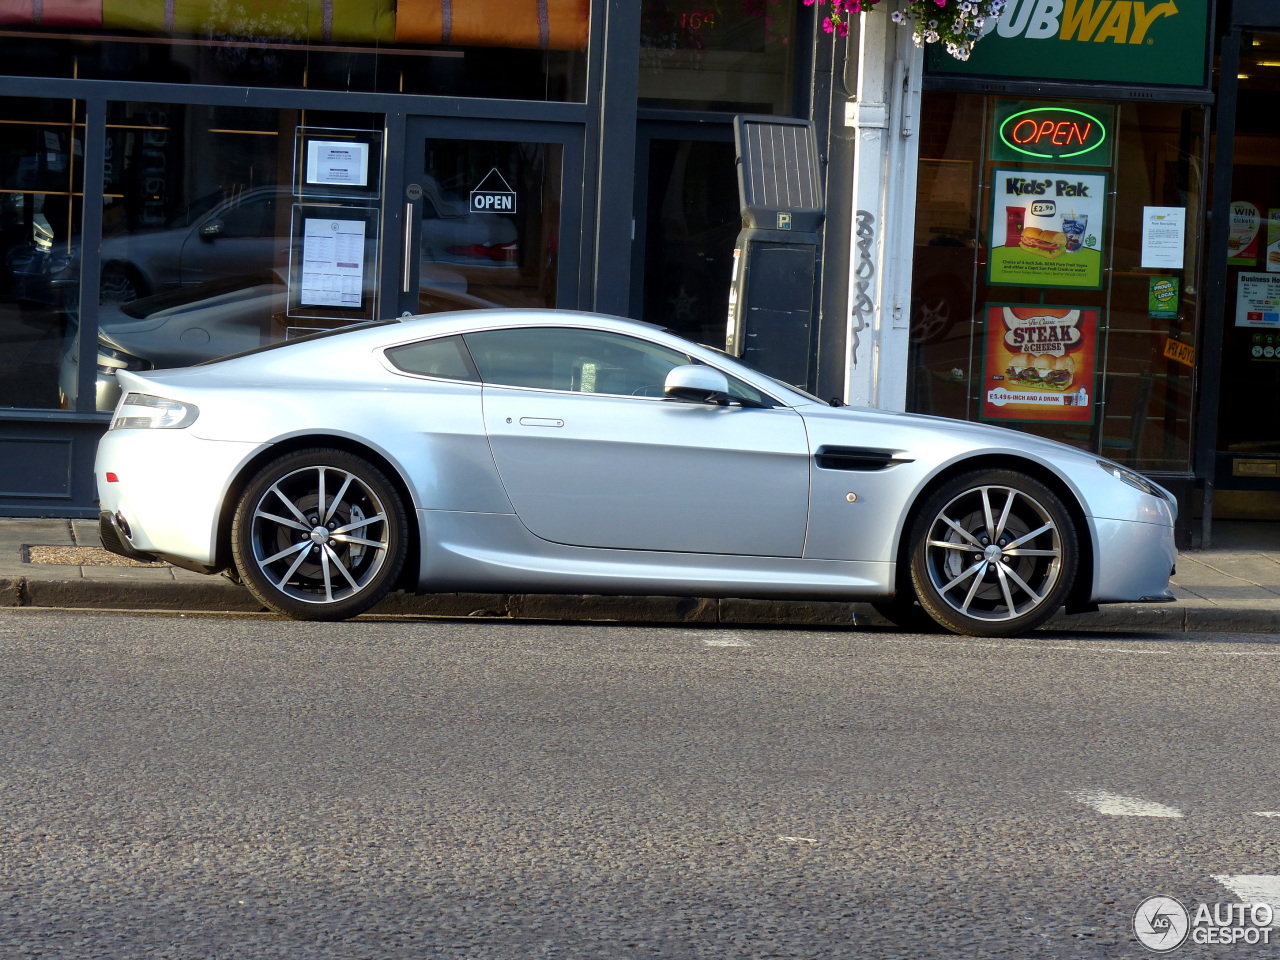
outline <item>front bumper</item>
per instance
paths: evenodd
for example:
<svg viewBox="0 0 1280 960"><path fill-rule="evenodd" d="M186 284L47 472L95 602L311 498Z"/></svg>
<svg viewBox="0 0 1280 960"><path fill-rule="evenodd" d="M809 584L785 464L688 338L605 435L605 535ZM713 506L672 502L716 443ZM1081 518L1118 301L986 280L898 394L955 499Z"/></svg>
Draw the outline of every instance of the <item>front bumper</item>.
<svg viewBox="0 0 1280 960"><path fill-rule="evenodd" d="M1173 526L1125 520L1093 519L1096 541L1093 597L1091 601L1098 603L1129 602L1166 602L1173 599L1168 583L1177 558Z"/></svg>

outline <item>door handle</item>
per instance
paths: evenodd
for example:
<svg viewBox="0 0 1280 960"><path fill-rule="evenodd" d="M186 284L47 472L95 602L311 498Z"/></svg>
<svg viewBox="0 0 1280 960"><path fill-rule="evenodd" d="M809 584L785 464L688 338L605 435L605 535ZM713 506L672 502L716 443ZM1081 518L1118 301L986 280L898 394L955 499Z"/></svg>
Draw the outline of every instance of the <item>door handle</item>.
<svg viewBox="0 0 1280 960"><path fill-rule="evenodd" d="M519 421L520 425L534 427L547 427L558 428L564 426L564 421L560 419L548 418L522 417Z"/></svg>
<svg viewBox="0 0 1280 960"><path fill-rule="evenodd" d="M402 293L410 293L411 259L413 252L411 244L413 220L413 203L406 203L405 207L402 285Z"/></svg>

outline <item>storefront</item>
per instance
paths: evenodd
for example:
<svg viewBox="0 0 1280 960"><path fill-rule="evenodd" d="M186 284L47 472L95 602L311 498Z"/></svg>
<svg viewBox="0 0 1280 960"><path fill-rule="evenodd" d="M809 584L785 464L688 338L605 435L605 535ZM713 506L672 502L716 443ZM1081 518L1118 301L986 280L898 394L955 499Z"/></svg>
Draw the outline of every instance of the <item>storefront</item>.
<svg viewBox="0 0 1280 960"><path fill-rule="evenodd" d="M1218 224L1230 205L1212 199L1210 175L1214 94L1209 46L1213 28L1209 0L1156 5L1083 1L1011 0L996 27L967 62L931 58L922 96L906 409L1004 425L1091 450L1153 476L1176 493L1182 515L1180 539L1189 544L1211 471L1199 446L1213 433L1204 417L1205 398L1221 389L1224 405L1244 388L1235 369L1214 367L1211 283L1215 253L1208 224ZM1280 197L1263 191L1254 202L1280 204Z"/></svg>
<svg viewBox="0 0 1280 960"><path fill-rule="evenodd" d="M1206 290L1207 340L1216 348L1204 358L1220 371L1216 391L1207 391L1202 406L1202 422L1211 427L1201 437L1200 454L1206 485L1206 505L1217 519L1280 521L1280 358L1280 117L1272 106L1280 90L1280 7L1267 0L1236 0L1219 42L1220 79L1217 129L1222 132L1213 145L1213 217L1209 239L1213 252Z"/></svg>
<svg viewBox="0 0 1280 960"><path fill-rule="evenodd" d="M738 113L810 116L815 62L831 61L830 43L798 0L709 4L647 0L639 6L567 0L517 5L418 0L264 0L230 5L198 0L26 0L0 10L0 376L0 514L95 516L92 457L115 397L113 370L185 365L313 330L373 318L494 305L591 309L654 320L701 340L722 336L738 221L731 120Z"/></svg>

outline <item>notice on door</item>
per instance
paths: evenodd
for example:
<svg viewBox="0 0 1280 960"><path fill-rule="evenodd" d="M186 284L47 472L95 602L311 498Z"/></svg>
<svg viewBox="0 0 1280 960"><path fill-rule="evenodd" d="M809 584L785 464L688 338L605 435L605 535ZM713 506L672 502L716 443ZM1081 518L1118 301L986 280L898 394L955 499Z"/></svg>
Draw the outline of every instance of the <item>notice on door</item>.
<svg viewBox="0 0 1280 960"><path fill-rule="evenodd" d="M1182 269L1184 260L1185 207L1158 207L1150 206L1143 208L1141 267L1145 269Z"/></svg>
<svg viewBox="0 0 1280 960"><path fill-rule="evenodd" d="M1280 275L1241 272L1237 280L1237 306L1235 326L1250 328L1280 328Z"/></svg>
<svg viewBox="0 0 1280 960"><path fill-rule="evenodd" d="M306 218L304 224L300 304L306 306L332 306L358 309L361 305L363 285L365 236L365 222L324 218Z"/></svg>

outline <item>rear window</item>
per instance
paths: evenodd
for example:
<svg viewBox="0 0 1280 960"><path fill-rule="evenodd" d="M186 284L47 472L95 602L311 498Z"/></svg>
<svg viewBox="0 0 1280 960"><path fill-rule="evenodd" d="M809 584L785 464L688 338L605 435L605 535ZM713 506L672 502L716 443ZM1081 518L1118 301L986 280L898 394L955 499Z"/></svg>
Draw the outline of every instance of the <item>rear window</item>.
<svg viewBox="0 0 1280 960"><path fill-rule="evenodd" d="M390 348L385 351L385 356L397 369L410 374L456 380L477 381L479 378L460 336L450 336Z"/></svg>

